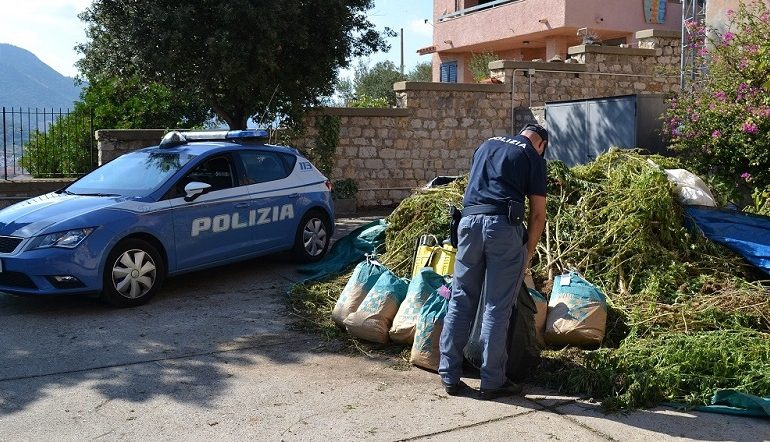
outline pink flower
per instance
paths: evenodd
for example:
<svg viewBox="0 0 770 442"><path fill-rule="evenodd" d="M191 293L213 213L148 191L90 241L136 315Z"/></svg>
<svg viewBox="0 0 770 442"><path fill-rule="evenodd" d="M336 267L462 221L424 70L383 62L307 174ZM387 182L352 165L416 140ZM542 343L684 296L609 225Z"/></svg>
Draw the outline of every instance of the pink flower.
<svg viewBox="0 0 770 442"><path fill-rule="evenodd" d="M743 132L750 134L756 134L758 131L758 126L752 121L746 121L748 122L744 122L742 128Z"/></svg>
<svg viewBox="0 0 770 442"><path fill-rule="evenodd" d="M747 182L749 182L751 179L751 174L747 172L743 172L740 176L740 178Z"/></svg>
<svg viewBox="0 0 770 442"><path fill-rule="evenodd" d="M726 93L723 91L716 91L718 92L714 93L714 97L720 101L725 101L726 97Z"/></svg>
<svg viewBox="0 0 770 442"><path fill-rule="evenodd" d="M732 9L728 9L726 12L726 14L728 17L732 17L735 13L736 12Z"/></svg>
<svg viewBox="0 0 770 442"><path fill-rule="evenodd" d="M733 33L728 31L722 36L722 40L725 45L729 45L731 43L735 36Z"/></svg>
<svg viewBox="0 0 770 442"><path fill-rule="evenodd" d="M744 58L739 63L739 69L743 70L747 68L749 64L748 60Z"/></svg>
<svg viewBox="0 0 770 442"><path fill-rule="evenodd" d="M770 13L766 12L765 11L762 15L761 13L760 20L763 22L767 22L770 18Z"/></svg>
<svg viewBox="0 0 770 442"><path fill-rule="evenodd" d="M718 130L714 130L711 135L713 139L714 138L719 138L721 136L721 132Z"/></svg>

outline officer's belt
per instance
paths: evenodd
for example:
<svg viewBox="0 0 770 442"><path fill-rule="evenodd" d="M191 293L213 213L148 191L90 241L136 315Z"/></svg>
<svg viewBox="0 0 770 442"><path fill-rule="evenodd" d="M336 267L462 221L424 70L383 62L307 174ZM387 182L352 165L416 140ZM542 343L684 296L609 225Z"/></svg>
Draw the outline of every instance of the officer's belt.
<svg viewBox="0 0 770 442"><path fill-rule="evenodd" d="M462 216L481 215L508 215L509 211L507 206L501 206L490 204L480 204L466 207L462 209Z"/></svg>

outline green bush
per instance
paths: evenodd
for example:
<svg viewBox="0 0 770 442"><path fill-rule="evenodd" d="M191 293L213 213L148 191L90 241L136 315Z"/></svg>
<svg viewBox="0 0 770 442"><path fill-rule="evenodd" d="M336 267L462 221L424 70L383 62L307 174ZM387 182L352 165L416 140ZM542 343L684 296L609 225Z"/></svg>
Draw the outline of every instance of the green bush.
<svg viewBox="0 0 770 442"><path fill-rule="evenodd" d="M500 59L500 56L492 52L487 51L482 53L473 53L470 59L468 67L475 82L479 82L489 77L490 76L489 63Z"/></svg>
<svg viewBox="0 0 770 442"><path fill-rule="evenodd" d="M22 168L36 178L49 177L74 177L85 174L96 167L97 156L88 125L88 113L81 108L68 115L64 115L44 131L32 131L29 141L25 143L22 157L20 161Z"/></svg>
<svg viewBox="0 0 770 442"><path fill-rule="evenodd" d="M737 11L728 11L729 23L725 31L720 32L706 28L694 22L686 22L685 26L693 42L691 49L696 50L698 61L704 64L707 72L694 85L692 90L685 90L672 100L665 116L664 132L670 137L671 149L679 153L690 168L703 175L715 176L730 182L734 194L750 195L754 188L766 188L770 183L770 39L770 13L765 3L757 1L749 4L741 4Z"/></svg>
<svg viewBox="0 0 770 442"><path fill-rule="evenodd" d="M349 107L356 108L386 108L390 106L388 98L384 97L373 97L363 94L353 99L349 104Z"/></svg>
<svg viewBox="0 0 770 442"><path fill-rule="evenodd" d="M335 199L347 199L355 197L358 191L358 186L354 179L350 178L346 178L344 179L338 180L333 183L333 189L332 194Z"/></svg>

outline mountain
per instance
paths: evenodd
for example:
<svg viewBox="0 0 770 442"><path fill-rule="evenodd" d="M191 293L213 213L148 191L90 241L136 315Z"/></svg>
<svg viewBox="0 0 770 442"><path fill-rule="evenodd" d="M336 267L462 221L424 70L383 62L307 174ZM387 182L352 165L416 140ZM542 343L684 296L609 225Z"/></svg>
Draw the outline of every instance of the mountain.
<svg viewBox="0 0 770 442"><path fill-rule="evenodd" d="M8 44L0 43L0 107L12 108L45 108L66 109L74 107L73 103L79 98L81 87L75 85L73 78L62 75L44 63L32 53L24 49Z"/></svg>

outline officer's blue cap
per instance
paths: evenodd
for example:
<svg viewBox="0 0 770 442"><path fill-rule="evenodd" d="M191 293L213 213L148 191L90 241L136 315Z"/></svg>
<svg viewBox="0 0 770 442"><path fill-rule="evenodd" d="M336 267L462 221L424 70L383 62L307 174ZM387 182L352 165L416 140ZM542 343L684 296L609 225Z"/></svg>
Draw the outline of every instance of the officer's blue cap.
<svg viewBox="0 0 770 442"><path fill-rule="evenodd" d="M528 130L537 133L543 141L548 142L549 135L547 130L541 125L532 123L527 123L521 131L522 132Z"/></svg>

